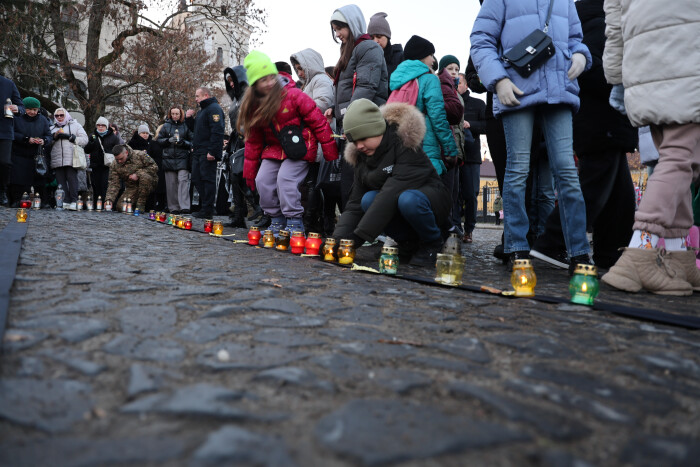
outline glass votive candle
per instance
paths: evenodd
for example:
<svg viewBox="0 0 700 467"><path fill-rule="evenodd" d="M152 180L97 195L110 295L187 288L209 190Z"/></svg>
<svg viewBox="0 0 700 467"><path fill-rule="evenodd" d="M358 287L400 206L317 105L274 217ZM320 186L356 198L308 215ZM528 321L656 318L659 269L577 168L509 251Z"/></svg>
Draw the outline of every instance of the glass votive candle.
<svg viewBox="0 0 700 467"><path fill-rule="evenodd" d="M323 261L330 262L335 261L336 239L330 237L325 239L325 243L323 247L322 253L323 257Z"/></svg>
<svg viewBox="0 0 700 467"><path fill-rule="evenodd" d="M455 255L443 253L437 254L436 267L436 274L435 281L442 284L449 285L456 285L456 278L452 271L453 269L453 260Z"/></svg>
<svg viewBox="0 0 700 467"><path fill-rule="evenodd" d="M285 251L289 249L290 241L290 235L289 231L285 230L280 230L278 236L276 240L276 249L281 251Z"/></svg>
<svg viewBox="0 0 700 467"><path fill-rule="evenodd" d="M216 235L222 235L223 233L223 223L220 221L214 221L212 227L212 233Z"/></svg>
<svg viewBox="0 0 700 467"><path fill-rule="evenodd" d="M27 192L25 192L22 196L19 205L20 208L27 209L31 208L32 202Z"/></svg>
<svg viewBox="0 0 700 467"><path fill-rule="evenodd" d="M355 252L354 245L354 241L349 239L341 239L337 254L339 264L348 265L352 264L354 262Z"/></svg>
<svg viewBox="0 0 700 467"><path fill-rule="evenodd" d="M156 215L155 211L151 210L150 212L149 210L149 214L148 216L149 220L154 220L156 219Z"/></svg>
<svg viewBox="0 0 700 467"><path fill-rule="evenodd" d="M305 254L310 255L318 256L322 244L322 240L320 234L311 232L308 236L305 243Z"/></svg>
<svg viewBox="0 0 700 467"><path fill-rule="evenodd" d="M172 214L168 214L166 220L166 224L169 225L173 225L174 220L175 216Z"/></svg>
<svg viewBox="0 0 700 467"><path fill-rule="evenodd" d="M379 261L379 269L380 273L385 274L393 275L397 274L398 265L399 263L398 252L398 248L392 247L383 247L381 251L381 255Z"/></svg>
<svg viewBox="0 0 700 467"><path fill-rule="evenodd" d="M514 289L515 293L514 295L520 297L531 297L535 295L534 289L536 285L536 276L530 259L516 259L514 262L511 278L511 283Z"/></svg>
<svg viewBox="0 0 700 467"><path fill-rule="evenodd" d="M17 222L21 223L25 223L27 220L28 215L27 210L23 208L19 208L16 213L16 218Z"/></svg>
<svg viewBox="0 0 700 467"><path fill-rule="evenodd" d="M192 219L188 217L186 217L184 223L184 229L187 230L191 230L193 225Z"/></svg>
<svg viewBox="0 0 700 467"><path fill-rule="evenodd" d="M251 226L249 231L248 234L248 241L249 245L258 246L262 237L259 227L255 226Z"/></svg>
<svg viewBox="0 0 700 467"><path fill-rule="evenodd" d="M301 255L304 251L306 240L302 231L295 231L292 235L290 241L290 249L293 254Z"/></svg>
<svg viewBox="0 0 700 467"><path fill-rule="evenodd" d="M213 220L205 220L204 223L204 232L207 233L211 233L213 229Z"/></svg>
<svg viewBox="0 0 700 467"><path fill-rule="evenodd" d="M588 264L578 264L570 281L569 289L571 296L571 302L576 304L589 305L593 305L594 300L599 291L599 283L597 277L597 270L596 266Z"/></svg>
<svg viewBox="0 0 700 467"><path fill-rule="evenodd" d="M182 216L177 216L177 220L176 223L178 228L184 229L185 218Z"/></svg>
<svg viewBox="0 0 700 467"><path fill-rule="evenodd" d="M266 230L262 238L264 248L273 248L275 245L275 238L274 234L272 230Z"/></svg>

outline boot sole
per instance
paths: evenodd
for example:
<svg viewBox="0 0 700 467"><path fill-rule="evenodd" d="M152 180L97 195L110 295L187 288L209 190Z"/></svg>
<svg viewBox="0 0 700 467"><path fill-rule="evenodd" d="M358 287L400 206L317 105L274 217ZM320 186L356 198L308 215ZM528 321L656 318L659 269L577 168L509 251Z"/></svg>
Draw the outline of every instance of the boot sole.
<svg viewBox="0 0 700 467"><path fill-rule="evenodd" d="M642 288L641 284L626 277L613 273L609 272L602 276L601 281L617 289L625 291L634 293L639 292Z"/></svg>

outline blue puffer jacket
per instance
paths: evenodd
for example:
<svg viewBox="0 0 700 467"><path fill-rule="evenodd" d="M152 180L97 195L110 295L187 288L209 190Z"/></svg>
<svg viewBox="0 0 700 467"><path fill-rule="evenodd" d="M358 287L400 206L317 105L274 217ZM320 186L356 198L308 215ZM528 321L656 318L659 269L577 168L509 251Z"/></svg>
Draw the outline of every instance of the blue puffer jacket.
<svg viewBox="0 0 700 467"><path fill-rule="evenodd" d="M447 156L457 156L459 152L456 146L446 115L444 101L439 78L432 73L429 67L419 60L404 60L392 74L390 80L390 90L395 90L414 78L418 78L419 91L416 106L425 116L427 130L423 142L423 150L428 155L439 176L446 171L446 167L441 158L443 153Z"/></svg>
<svg viewBox="0 0 700 467"><path fill-rule="evenodd" d="M504 78L510 78L517 87L524 92L524 96L516 96L520 102L520 106L510 107L503 106L495 94L493 98L494 115L540 104L567 104L572 106L575 113L579 108L578 83L568 79L567 73L571 65L571 56L575 53L583 53L586 58L586 70L591 67L592 59L589 50L582 42L582 29L573 0L555 0L548 33L552 38L557 53L526 79L522 77L500 58L504 52L508 51L536 29L543 29L550 2L546 0L527 1L491 0L484 3L477 17L470 37L471 43L471 57L477 69L480 80L489 91L494 92L496 83Z"/></svg>

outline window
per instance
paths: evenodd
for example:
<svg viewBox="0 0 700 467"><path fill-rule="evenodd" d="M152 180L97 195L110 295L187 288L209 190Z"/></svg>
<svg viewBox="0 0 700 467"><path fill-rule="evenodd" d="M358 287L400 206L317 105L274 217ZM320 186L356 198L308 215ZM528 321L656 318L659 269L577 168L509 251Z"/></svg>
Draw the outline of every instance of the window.
<svg viewBox="0 0 700 467"><path fill-rule="evenodd" d="M80 39L79 24L79 15L77 9L71 6L67 6L62 10L61 17L61 21L64 26L64 37L69 40L77 41Z"/></svg>
<svg viewBox="0 0 700 467"><path fill-rule="evenodd" d="M223 65L223 49L222 47L218 47L217 49L216 60L216 64L219 65Z"/></svg>
<svg viewBox="0 0 700 467"><path fill-rule="evenodd" d="M227 6L223 5L225 6L221 6L221 16L226 17L227 15Z"/></svg>

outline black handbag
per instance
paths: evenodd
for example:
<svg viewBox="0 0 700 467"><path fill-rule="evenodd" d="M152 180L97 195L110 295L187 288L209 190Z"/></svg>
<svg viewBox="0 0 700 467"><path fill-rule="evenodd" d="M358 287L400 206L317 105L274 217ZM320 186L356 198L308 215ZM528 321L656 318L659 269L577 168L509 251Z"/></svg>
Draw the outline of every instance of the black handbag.
<svg viewBox="0 0 700 467"><path fill-rule="evenodd" d="M232 175L238 176L242 176L244 165L245 157L244 152L244 148L242 148L233 153L230 157L229 162L229 168Z"/></svg>
<svg viewBox="0 0 700 467"><path fill-rule="evenodd" d="M43 155L43 145L39 145L37 148L37 153L35 156L35 171L37 175L41 176L45 176L48 170L46 162Z"/></svg>
<svg viewBox="0 0 700 467"><path fill-rule="evenodd" d="M288 159L293 160L301 160L307 155L308 151L303 135L303 124L299 126L293 125L284 126L278 133L276 130L273 123L271 121L270 126L280 143L284 152Z"/></svg>
<svg viewBox="0 0 700 467"><path fill-rule="evenodd" d="M536 70L550 59L555 54L555 49L551 37L547 34L553 6L554 0L550 0L549 8L547 18L543 30L537 29L503 55L502 59L511 65L514 70L523 77L528 77Z"/></svg>

